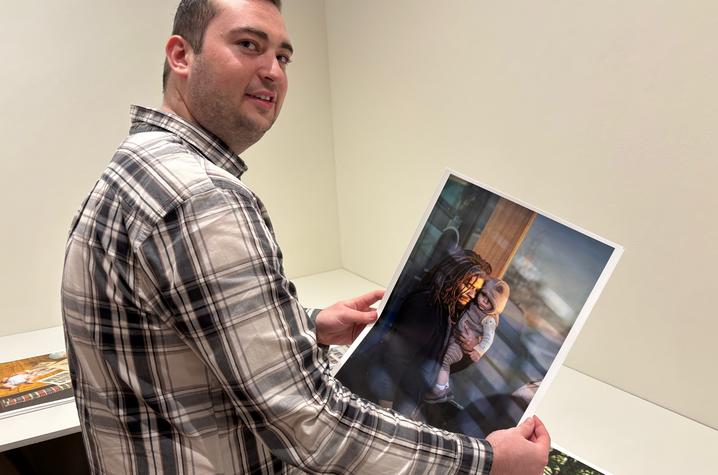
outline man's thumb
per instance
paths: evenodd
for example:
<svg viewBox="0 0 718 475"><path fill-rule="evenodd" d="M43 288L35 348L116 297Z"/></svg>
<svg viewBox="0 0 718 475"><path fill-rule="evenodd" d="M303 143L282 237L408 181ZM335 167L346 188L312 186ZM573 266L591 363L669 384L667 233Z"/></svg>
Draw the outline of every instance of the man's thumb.
<svg viewBox="0 0 718 475"><path fill-rule="evenodd" d="M531 416L518 426L517 428L519 432L524 438L528 440L532 435L534 431L535 426L535 422L533 416Z"/></svg>

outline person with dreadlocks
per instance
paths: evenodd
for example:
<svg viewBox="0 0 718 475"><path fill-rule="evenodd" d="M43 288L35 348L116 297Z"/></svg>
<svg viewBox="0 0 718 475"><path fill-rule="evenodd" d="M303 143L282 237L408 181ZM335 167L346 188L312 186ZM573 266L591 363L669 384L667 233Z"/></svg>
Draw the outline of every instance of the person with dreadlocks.
<svg viewBox="0 0 718 475"><path fill-rule="evenodd" d="M426 393L434 386L453 327L465 308L474 298L491 271L491 265L472 250L457 250L442 260L405 299L397 313L391 329L383 339L381 358L383 371L378 375L379 381L374 381L372 385L381 406L392 408L405 415L411 417Z"/></svg>
<svg viewBox="0 0 718 475"><path fill-rule="evenodd" d="M437 403L446 401L452 397L449 383L450 367L464 358L465 351L460 344L460 337L467 339L475 339L479 342L474 346L468 355L475 364L485 354L492 345L501 313L504 309L508 300L510 290L508 284L500 279L489 279L484 284L475 299L461 316L457 324L453 326L453 332L454 338L450 339L445 351L435 385L426 395L424 401L431 403Z"/></svg>

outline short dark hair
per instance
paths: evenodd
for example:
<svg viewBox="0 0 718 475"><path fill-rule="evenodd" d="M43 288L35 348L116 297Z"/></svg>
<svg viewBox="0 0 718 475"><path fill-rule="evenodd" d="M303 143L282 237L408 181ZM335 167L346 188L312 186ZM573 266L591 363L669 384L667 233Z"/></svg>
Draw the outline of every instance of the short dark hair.
<svg viewBox="0 0 718 475"><path fill-rule="evenodd" d="M181 0L176 11L173 24L172 35L178 35L185 38L195 53L200 53L202 49L205 32L210 21L217 13L217 7L214 0ZM165 91L170 71L169 64L165 58L162 81L162 90ZM274 4L277 8L281 10L281 0L267 0Z"/></svg>

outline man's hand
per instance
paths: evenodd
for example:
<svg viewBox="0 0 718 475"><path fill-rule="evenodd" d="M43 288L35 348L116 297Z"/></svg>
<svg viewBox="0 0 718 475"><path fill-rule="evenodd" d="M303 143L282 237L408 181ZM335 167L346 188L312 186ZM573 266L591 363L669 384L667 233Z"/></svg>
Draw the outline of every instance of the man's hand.
<svg viewBox="0 0 718 475"><path fill-rule="evenodd" d="M542 475L548 460L548 455L550 448L550 437L544 425L537 416L526 419L521 425L514 428L496 431L490 434L487 439L492 446L494 453L493 465L490 474L495 475Z"/></svg>
<svg viewBox="0 0 718 475"><path fill-rule="evenodd" d="M375 322L378 312L370 307L384 297L384 290L376 290L355 298L339 302L319 312L316 318L316 327L317 341L321 344L350 344L359 335L366 325Z"/></svg>

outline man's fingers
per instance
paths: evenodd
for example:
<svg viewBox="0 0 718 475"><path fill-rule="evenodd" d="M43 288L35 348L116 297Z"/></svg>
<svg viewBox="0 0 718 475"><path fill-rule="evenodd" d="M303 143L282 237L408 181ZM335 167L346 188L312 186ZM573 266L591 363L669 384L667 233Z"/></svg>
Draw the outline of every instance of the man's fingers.
<svg viewBox="0 0 718 475"><path fill-rule="evenodd" d="M534 432L535 426L535 422L533 417L530 417L518 426L517 425L517 429L520 435L529 441Z"/></svg>
<svg viewBox="0 0 718 475"><path fill-rule="evenodd" d="M383 298L385 290L381 289L377 289L349 300L347 304L359 310L364 309L368 309L372 305Z"/></svg>
<svg viewBox="0 0 718 475"><path fill-rule="evenodd" d="M549 434L545 426L542 422L537 416L533 416L534 422L534 429L533 433L535 437L534 441L547 451L550 447L551 440Z"/></svg>
<svg viewBox="0 0 718 475"><path fill-rule="evenodd" d="M361 324L366 324L373 323L377 318L377 310L371 309L366 311L356 310L348 308L344 312L344 320L346 323Z"/></svg>

